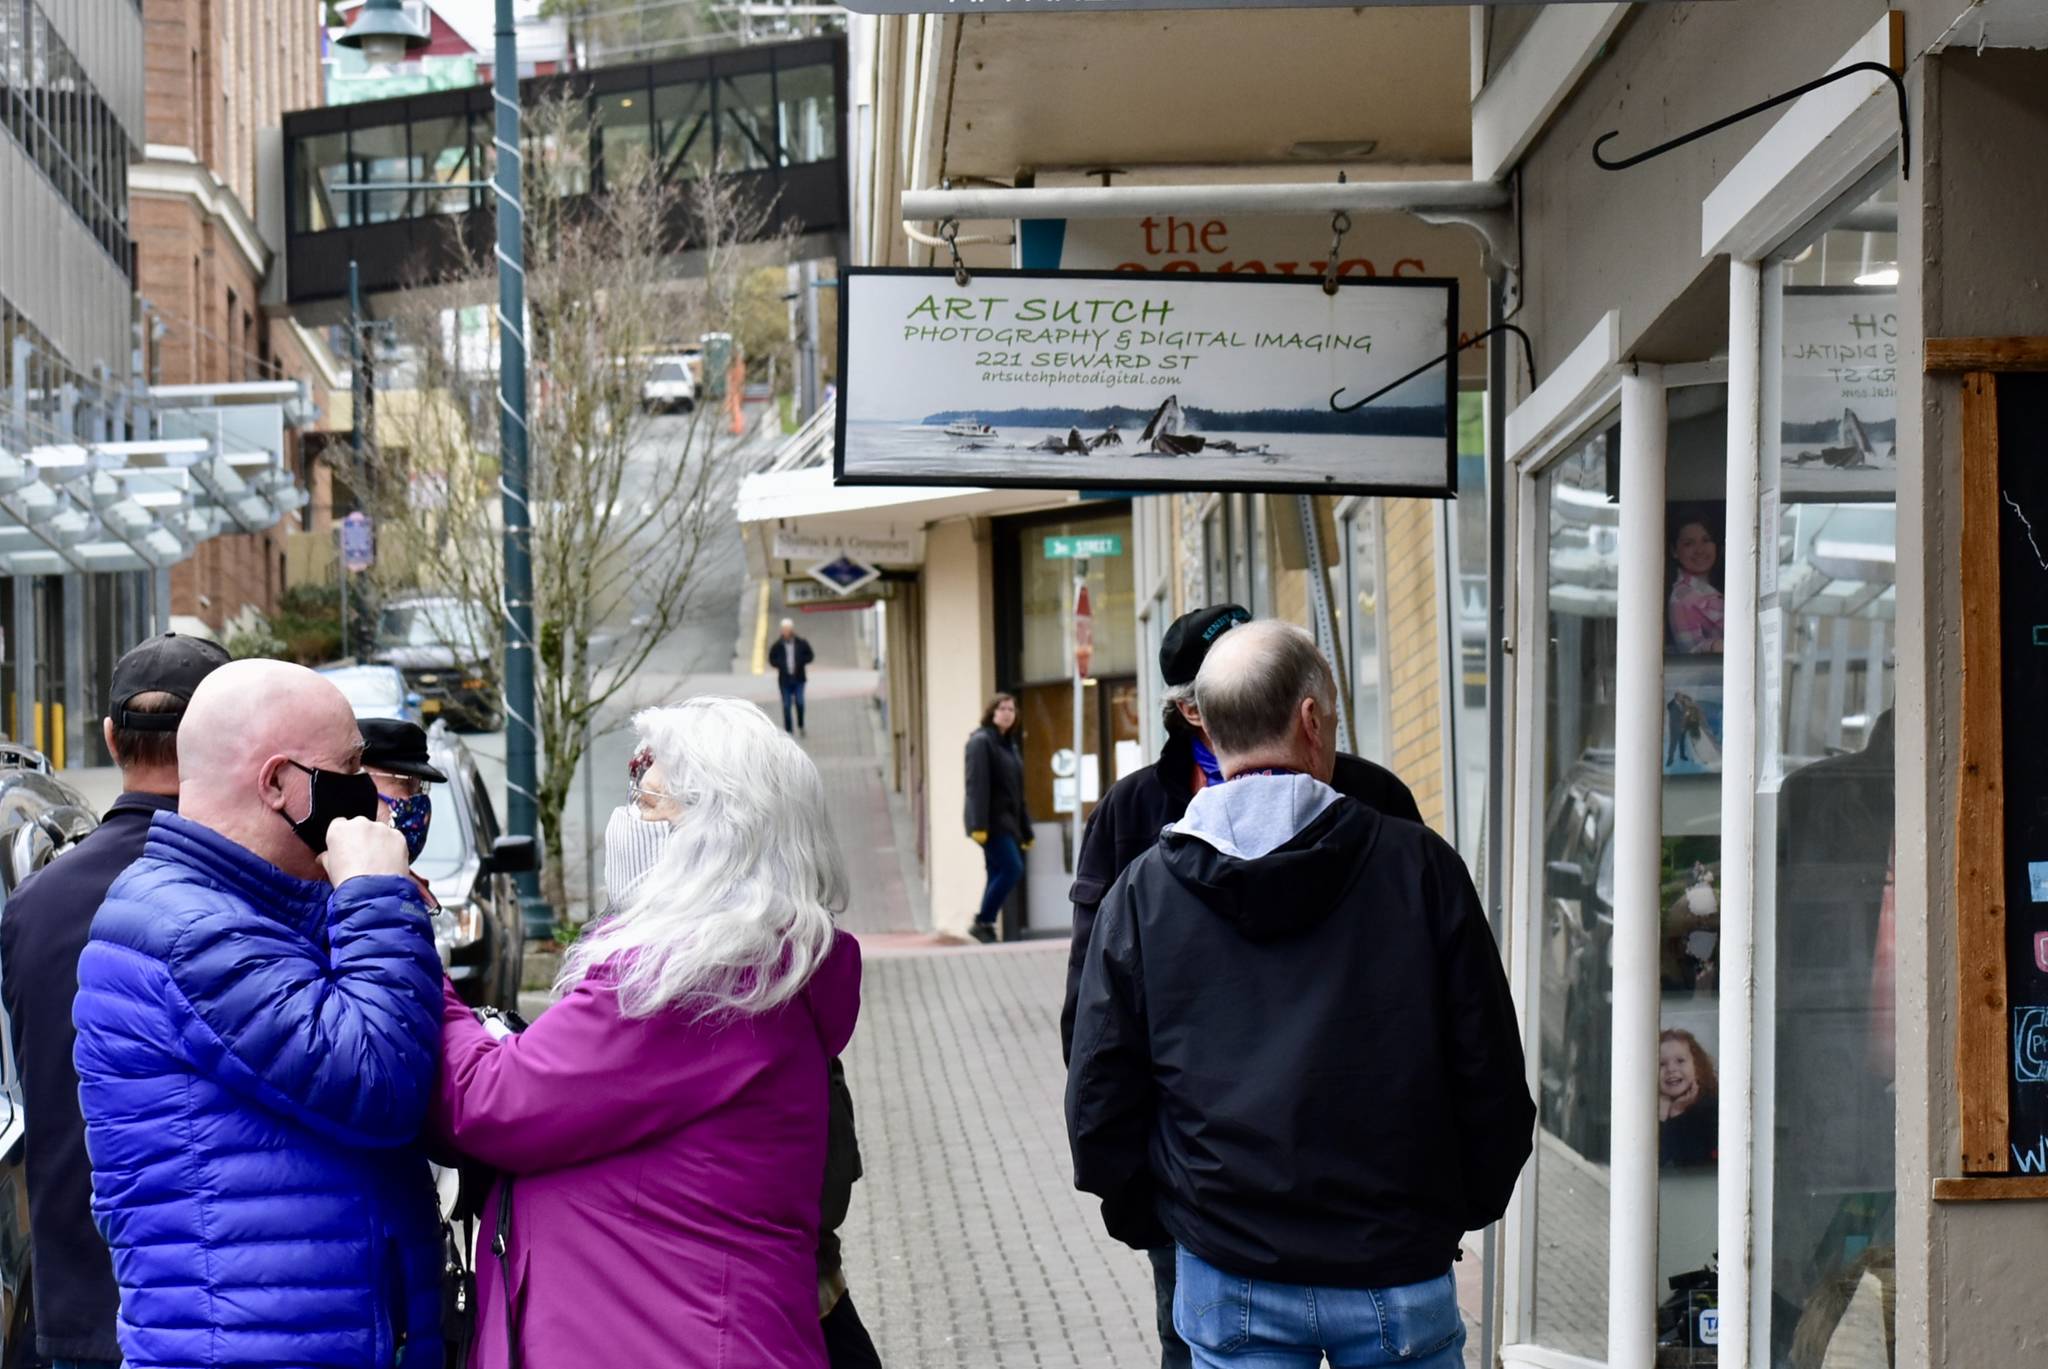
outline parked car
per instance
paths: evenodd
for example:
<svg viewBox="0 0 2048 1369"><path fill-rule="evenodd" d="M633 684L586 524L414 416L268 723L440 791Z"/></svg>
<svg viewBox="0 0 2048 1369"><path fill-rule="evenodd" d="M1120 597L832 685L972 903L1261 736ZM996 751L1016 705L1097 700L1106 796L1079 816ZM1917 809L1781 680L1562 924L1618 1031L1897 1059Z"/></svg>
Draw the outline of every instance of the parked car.
<svg viewBox="0 0 2048 1369"><path fill-rule="evenodd" d="M1609 1158L1614 906L1614 757L1611 749L1591 748L1584 752L1552 790L1544 828L1545 882L1539 955L1539 1103L1542 1126L1587 1159L1604 1165Z"/></svg>
<svg viewBox="0 0 2048 1369"><path fill-rule="evenodd" d="M408 686L401 671L395 666L386 664L326 666L318 671L343 693L358 718L380 718L423 723L421 708L423 697Z"/></svg>
<svg viewBox="0 0 2048 1369"><path fill-rule="evenodd" d="M502 723L502 696L493 661L495 655L484 633L495 618L485 607L448 595L414 595L392 601L381 613L373 661L399 668L409 689L420 696L419 709L424 720L443 719L481 731L493 731Z"/></svg>
<svg viewBox="0 0 2048 1369"><path fill-rule="evenodd" d="M427 733L430 761L450 778L433 789L433 815L424 849L414 868L428 882L442 909L436 920L436 940L449 975L463 999L473 1006L516 1007L522 979L525 933L515 876L538 869L538 851L533 837L501 835L495 808L468 747L443 724L437 722Z"/></svg>
<svg viewBox="0 0 2048 1369"><path fill-rule="evenodd" d="M42 1363L35 1354L31 1279L32 1257L28 1226L23 1096L3 1009L0 1005L0 1367L18 1369ZM5 917L4 901L22 881L98 826L96 816L80 794L56 779L39 752L0 743L0 917Z"/></svg>
<svg viewBox="0 0 2048 1369"><path fill-rule="evenodd" d="M689 413L695 408L699 387L688 355L677 354L653 357L649 360L647 372L641 388L643 408L651 412L666 413Z"/></svg>

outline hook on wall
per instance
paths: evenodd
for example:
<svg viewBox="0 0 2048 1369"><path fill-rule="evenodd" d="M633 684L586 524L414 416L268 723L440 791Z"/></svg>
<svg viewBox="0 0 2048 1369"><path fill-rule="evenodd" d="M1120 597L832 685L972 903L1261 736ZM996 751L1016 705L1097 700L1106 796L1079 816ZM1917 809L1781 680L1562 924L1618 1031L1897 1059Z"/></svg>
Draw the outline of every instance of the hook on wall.
<svg viewBox="0 0 2048 1369"><path fill-rule="evenodd" d="M1618 160L1606 157L1601 150L1621 133L1611 129L1594 143L1592 154L1595 163L1604 170L1619 171L1640 164L1749 118L1797 99L1851 75L1867 72L1883 76L1893 85L1897 98L1900 141L1900 173L1902 179L1910 179L1911 151L1908 96L1902 75L1887 64L1871 61L1852 64L1791 90L1740 110L1699 128L1639 153Z"/></svg>
<svg viewBox="0 0 2048 1369"><path fill-rule="evenodd" d="M1535 381L1536 367L1532 340L1526 331L1513 323L1502 323L1476 333L1447 352L1433 358L1361 399L1347 403L1339 403L1346 387L1341 387L1332 393L1329 404L1331 410L1340 413L1353 412L1368 405L1433 368L1449 362L1461 352L1498 333L1511 333L1521 340L1531 383Z"/></svg>

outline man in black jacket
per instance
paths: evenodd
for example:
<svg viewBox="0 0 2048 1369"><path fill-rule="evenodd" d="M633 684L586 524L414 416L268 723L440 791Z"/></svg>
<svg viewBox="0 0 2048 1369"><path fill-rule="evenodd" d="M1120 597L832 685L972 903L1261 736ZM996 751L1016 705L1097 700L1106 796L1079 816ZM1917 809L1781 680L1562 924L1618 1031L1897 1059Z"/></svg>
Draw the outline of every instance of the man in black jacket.
<svg viewBox="0 0 2048 1369"><path fill-rule="evenodd" d="M117 661L112 678L112 709L103 724L107 746L122 773L124 790L93 833L14 891L0 917L0 968L11 1039L23 1086L37 1351L48 1359L88 1366L115 1366L122 1358L116 1335L118 1296L108 1250L90 1215L91 1179L73 1059L72 1001L77 990L77 965L94 917L112 881L140 856L154 814L176 809L178 788L177 729L194 688L229 657L211 641L167 633L144 642Z"/></svg>
<svg viewBox="0 0 2048 1369"><path fill-rule="evenodd" d="M1196 609L1172 622L1163 637L1160 654L1167 742L1157 763L1121 777L1102 798L1087 821L1072 891L1073 921L1064 1001L1060 1021L1063 1056L1071 1058L1078 991L1098 906L1126 868L1158 842L1162 829L1181 818L1196 793L1222 779L1194 698L1194 682L1211 647L1226 632L1252 619L1244 607L1227 604ZM1420 813L1407 786L1391 772L1359 757L1339 753L1331 783L1336 790L1390 817L1420 823ZM1157 1330L1162 1344L1161 1369L1186 1369L1190 1352L1174 1330L1175 1251L1164 1241L1149 1253L1154 1271Z"/></svg>
<svg viewBox="0 0 2048 1369"><path fill-rule="evenodd" d="M1204 789L1157 845L1132 863L1101 905L1084 966L1066 1100L1077 1186L1101 1197L1110 1233L1141 1249L1177 1245L1176 1326L1205 1367L1320 1356L1346 1364L1389 1350L1422 1369L1462 1365L1463 1329L1450 1270L1463 1234L1499 1218L1532 1147L1534 1115L1509 988L1481 905L1456 852L1422 825L1390 818L1335 791L1335 681L1312 641L1296 627L1268 622L1235 629L1210 652L1196 681L1196 701L1227 781Z"/></svg>
<svg viewBox="0 0 2048 1369"><path fill-rule="evenodd" d="M808 666L814 659L814 652L810 643L796 633L793 620L786 618L781 621L778 638L768 653L768 661L777 670L785 733L805 734L805 696Z"/></svg>

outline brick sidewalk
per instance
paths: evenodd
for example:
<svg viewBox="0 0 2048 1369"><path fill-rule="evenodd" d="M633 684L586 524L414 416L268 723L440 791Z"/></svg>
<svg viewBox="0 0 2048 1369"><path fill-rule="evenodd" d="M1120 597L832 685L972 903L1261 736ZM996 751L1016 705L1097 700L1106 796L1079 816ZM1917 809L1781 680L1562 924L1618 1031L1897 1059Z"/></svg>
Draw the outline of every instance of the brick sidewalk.
<svg viewBox="0 0 2048 1369"><path fill-rule="evenodd" d="M870 947L865 969L861 1023L847 1057L865 1170L843 1233L851 1289L889 1369L1132 1369L1158 1364L1149 1265L1103 1233L1095 1201L1073 1190L1063 1116L1064 1077L1057 1032L1065 947L1029 942L1014 948L897 949L884 937Z"/></svg>

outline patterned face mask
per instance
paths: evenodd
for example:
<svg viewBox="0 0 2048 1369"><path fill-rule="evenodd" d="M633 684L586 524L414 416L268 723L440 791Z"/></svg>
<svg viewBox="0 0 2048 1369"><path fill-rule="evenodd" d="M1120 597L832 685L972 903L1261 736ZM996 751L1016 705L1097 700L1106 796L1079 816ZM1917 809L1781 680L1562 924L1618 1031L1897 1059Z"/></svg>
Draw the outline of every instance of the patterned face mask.
<svg viewBox="0 0 2048 1369"><path fill-rule="evenodd" d="M398 799L380 794L379 798L391 812L393 824L406 838L410 861L417 861L424 849L432 815L431 794L422 793Z"/></svg>
<svg viewBox="0 0 2048 1369"><path fill-rule="evenodd" d="M656 865L674 828L665 820L642 817L636 805L628 804L615 809L609 820L606 833L605 885L609 902L614 909L623 906L633 890Z"/></svg>

